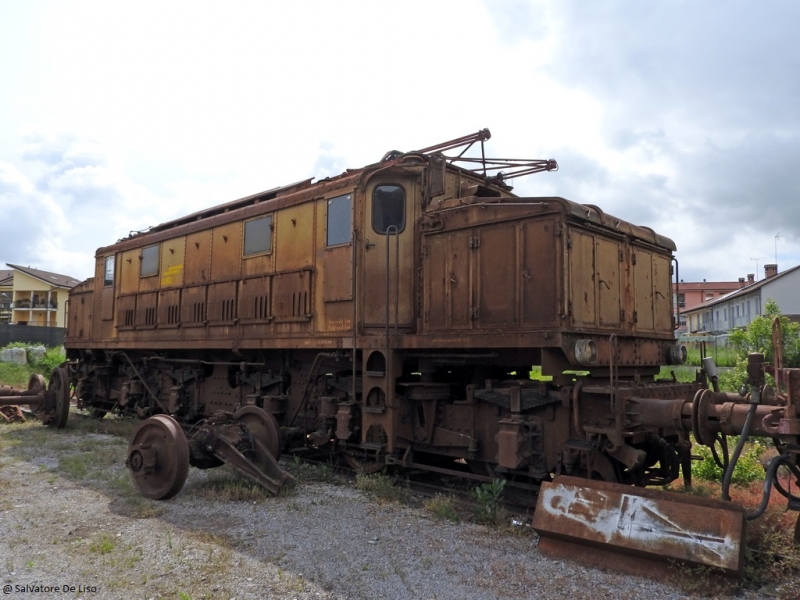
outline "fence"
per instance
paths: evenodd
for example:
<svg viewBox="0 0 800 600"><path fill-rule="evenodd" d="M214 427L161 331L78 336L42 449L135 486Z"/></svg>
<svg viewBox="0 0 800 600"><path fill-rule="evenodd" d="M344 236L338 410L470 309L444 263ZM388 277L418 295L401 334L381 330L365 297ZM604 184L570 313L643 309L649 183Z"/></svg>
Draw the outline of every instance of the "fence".
<svg viewBox="0 0 800 600"><path fill-rule="evenodd" d="M22 325L0 324L0 348L14 342L19 342L33 345L56 346L63 346L66 330L65 328Z"/></svg>

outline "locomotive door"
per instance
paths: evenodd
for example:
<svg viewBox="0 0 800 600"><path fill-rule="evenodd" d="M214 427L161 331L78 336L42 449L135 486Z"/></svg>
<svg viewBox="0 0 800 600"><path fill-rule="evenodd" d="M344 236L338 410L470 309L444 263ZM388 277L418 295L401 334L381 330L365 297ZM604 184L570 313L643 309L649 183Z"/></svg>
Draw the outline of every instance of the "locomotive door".
<svg viewBox="0 0 800 600"><path fill-rule="evenodd" d="M413 282L415 249L414 244L414 211L416 192L413 181L395 179L373 181L366 189L366 206L363 233L362 321L365 327L381 327L390 326L409 327L413 321Z"/></svg>

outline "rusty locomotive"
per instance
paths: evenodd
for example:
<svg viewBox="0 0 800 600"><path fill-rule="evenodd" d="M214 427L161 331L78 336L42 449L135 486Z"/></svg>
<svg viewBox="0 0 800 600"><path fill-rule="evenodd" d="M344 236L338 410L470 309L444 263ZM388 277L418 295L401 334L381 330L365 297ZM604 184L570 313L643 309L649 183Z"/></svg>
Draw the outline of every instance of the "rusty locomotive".
<svg viewBox="0 0 800 600"><path fill-rule="evenodd" d="M227 462L274 492L293 481L277 460L285 450L314 449L368 471L394 465L487 481L500 478L522 496L560 474L641 486L662 485L689 473L691 431L702 444L746 428L750 400L708 389L704 371L693 384L657 379L662 365L683 363L686 351L674 339L672 278L677 268L672 241L648 229L560 197L517 197L508 182L515 176L557 170L555 160L487 159L483 151L490 132L485 131L413 152L389 152L377 163L315 182L306 180L213 207L132 235L96 252L95 275L70 293L65 377L73 384L78 405L100 417L111 410L144 418L129 442L127 465L143 495L153 498L170 498L182 488L189 465L207 469ZM796 462L797 408L791 397L772 394L773 402L758 405L751 432L784 437L785 463ZM541 366L542 380L529 378L532 365ZM481 147L479 158L467 158L466 148Z"/></svg>

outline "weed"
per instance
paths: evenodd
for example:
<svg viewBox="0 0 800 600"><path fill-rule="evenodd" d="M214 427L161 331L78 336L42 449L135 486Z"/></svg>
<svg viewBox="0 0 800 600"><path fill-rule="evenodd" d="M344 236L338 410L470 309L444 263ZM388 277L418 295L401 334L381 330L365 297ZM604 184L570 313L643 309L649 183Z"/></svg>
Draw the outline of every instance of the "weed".
<svg viewBox="0 0 800 600"><path fill-rule="evenodd" d="M335 473L333 469L326 465L322 464L311 464L302 461L299 456L294 456L292 462L287 465L287 470L296 478L299 483L340 483L342 480L340 476Z"/></svg>
<svg viewBox="0 0 800 600"><path fill-rule="evenodd" d="M191 596L189 594L182 591L179 591L179 597L178 595L179 600L191 600Z"/></svg>
<svg viewBox="0 0 800 600"><path fill-rule="evenodd" d="M764 469L759 459L766 447L758 438L752 438L746 445L733 470L732 483L743 484L764 479ZM710 448L706 446L696 445L692 449L703 459L692 463L692 473L694 477L707 481L721 481L724 475L723 471L715 462ZM731 436L728 441L729 448L735 447L739 440L739 436ZM722 452L718 447L718 457Z"/></svg>
<svg viewBox="0 0 800 600"><path fill-rule="evenodd" d="M30 569L33 568L34 564L34 560L30 560L25 563L26 568Z"/></svg>
<svg viewBox="0 0 800 600"><path fill-rule="evenodd" d="M396 479L383 473L368 474L361 472L356 475L356 488L362 491L372 493L380 499L388 501L401 502L407 501L409 496L407 488L396 485Z"/></svg>
<svg viewBox="0 0 800 600"><path fill-rule="evenodd" d="M710 567L689 565L670 560L670 574L668 578L671 584L683 590L691 596L716 597L732 595L739 583L725 576L721 570Z"/></svg>
<svg viewBox="0 0 800 600"><path fill-rule="evenodd" d="M229 468L227 469L221 468L210 474L205 480L197 485L198 492L200 496L209 500L223 502L260 502L271 498L270 494L262 487Z"/></svg>
<svg viewBox="0 0 800 600"><path fill-rule="evenodd" d="M115 542L112 538L105 534L103 534L100 539L90 544L89 551L98 553L102 555L107 554L113 551L115 547Z"/></svg>
<svg viewBox="0 0 800 600"><path fill-rule="evenodd" d="M474 517L476 521L483 524L496 526L500 521L502 514L501 508L502 502L502 495L505 484L505 480L494 479L491 483L485 483L475 489L473 493L476 503L474 510Z"/></svg>
<svg viewBox="0 0 800 600"><path fill-rule="evenodd" d="M451 496L447 496L443 494L436 494L431 498L424 502L424 508L436 516L456 523L460 522L460 516L457 510L455 501Z"/></svg>
<svg viewBox="0 0 800 600"><path fill-rule="evenodd" d="M63 456L59 458L59 469L65 473L70 477L77 479L81 479L85 478L88 472L88 461L90 457L86 453Z"/></svg>

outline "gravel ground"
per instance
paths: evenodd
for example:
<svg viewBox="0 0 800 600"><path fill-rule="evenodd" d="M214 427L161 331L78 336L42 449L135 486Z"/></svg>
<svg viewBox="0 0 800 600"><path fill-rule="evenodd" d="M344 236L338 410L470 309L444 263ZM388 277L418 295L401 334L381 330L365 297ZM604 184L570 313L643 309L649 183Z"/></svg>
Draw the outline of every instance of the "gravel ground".
<svg viewBox="0 0 800 600"><path fill-rule="evenodd" d="M127 442L120 436L67 430L63 433L28 425L0 427L0 574L6 598L117 598L238 599L384 599L627 598L670 599L687 597L687 593L667 584L593 569L541 556L534 535L523 526L517 534L468 523L457 524L437 518L424 509L377 500L347 484L303 482L287 496L244 501L223 501L211 491L209 481L220 476L236 481L221 468L208 473L192 469L184 491L168 502L152 502L135 496L119 459ZM59 591L23 591L25 586L59 586ZM757 600L765 595L747 591L738 596ZM64 593L64 585L76 588Z"/></svg>

